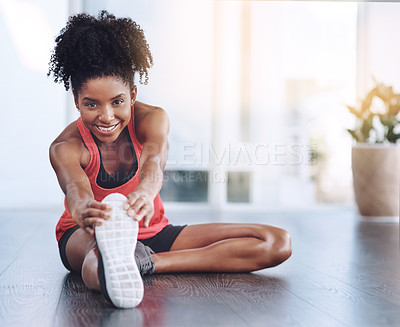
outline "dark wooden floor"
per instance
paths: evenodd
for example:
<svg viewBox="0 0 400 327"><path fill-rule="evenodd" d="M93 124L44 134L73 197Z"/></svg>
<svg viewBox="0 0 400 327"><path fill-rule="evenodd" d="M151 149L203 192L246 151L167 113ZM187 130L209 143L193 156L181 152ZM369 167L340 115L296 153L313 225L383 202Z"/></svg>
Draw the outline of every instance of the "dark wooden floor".
<svg viewBox="0 0 400 327"><path fill-rule="evenodd" d="M241 222L260 222L281 226L292 234L293 255L287 262L278 267L250 274L188 274L152 276L145 279L145 295L142 303L138 308L129 310L116 310L106 303L100 294L89 291L82 282L79 276L68 274L59 260L54 233L54 227L59 213L55 211L26 210L0 211L0 326L161 326L339 326L400 326L400 268L398 223L381 224L359 221L354 211L337 208L299 213L266 213L262 214L238 212L215 215L198 213L189 215L194 222L224 221ZM188 222L182 212L168 215L174 224Z"/></svg>

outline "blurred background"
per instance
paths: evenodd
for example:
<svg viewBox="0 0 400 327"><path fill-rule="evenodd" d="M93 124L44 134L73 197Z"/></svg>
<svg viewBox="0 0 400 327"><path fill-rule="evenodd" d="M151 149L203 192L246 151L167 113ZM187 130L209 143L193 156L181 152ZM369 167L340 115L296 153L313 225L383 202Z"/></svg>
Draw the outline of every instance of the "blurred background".
<svg viewBox="0 0 400 327"><path fill-rule="evenodd" d="M154 58L148 85L138 84L138 100L162 107L168 112L171 122L170 151L161 195L167 208L196 209L292 210L316 208L327 205L354 206L351 169L351 139L346 130L354 126L354 118L347 112L346 105L355 105L374 84L373 78L390 85L400 92L400 41L398 35L400 28L400 3L380 2L250 1L196 0L0 0L1 111L3 135L0 139L0 208L33 208L62 207L63 196L48 159L48 146L65 126L78 117L71 95L45 75L55 38L64 26L69 15L81 12L96 14L104 8L118 16L129 16L143 28Z"/></svg>

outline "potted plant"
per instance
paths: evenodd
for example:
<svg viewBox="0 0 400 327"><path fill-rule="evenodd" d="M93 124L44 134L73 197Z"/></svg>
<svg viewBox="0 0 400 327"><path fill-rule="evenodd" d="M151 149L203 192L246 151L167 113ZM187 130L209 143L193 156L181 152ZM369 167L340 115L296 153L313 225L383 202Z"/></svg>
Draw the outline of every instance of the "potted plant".
<svg viewBox="0 0 400 327"><path fill-rule="evenodd" d="M352 148L352 160L353 182L357 206L362 217L374 218L399 217L400 149L396 144L400 138L400 94L394 92L393 88L382 83L376 83L375 87L367 94L358 107L347 106L348 110L356 117L356 129L347 129L356 142Z"/></svg>

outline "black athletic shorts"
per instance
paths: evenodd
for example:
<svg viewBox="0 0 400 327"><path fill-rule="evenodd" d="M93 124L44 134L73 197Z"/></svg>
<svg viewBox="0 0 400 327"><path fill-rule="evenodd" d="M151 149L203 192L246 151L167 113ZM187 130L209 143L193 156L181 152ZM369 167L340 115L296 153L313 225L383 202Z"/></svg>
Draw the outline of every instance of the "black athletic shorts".
<svg viewBox="0 0 400 327"><path fill-rule="evenodd" d="M144 245L148 246L156 253L169 251L173 243L180 233L187 225L166 225L159 233L152 237L148 239L144 239L140 240ZM71 236L79 227L77 224L76 226L72 227L65 232L60 239L58 243L59 251L61 260L63 264L68 270L72 272L73 270L69 263L67 259L66 252L66 246L67 242Z"/></svg>

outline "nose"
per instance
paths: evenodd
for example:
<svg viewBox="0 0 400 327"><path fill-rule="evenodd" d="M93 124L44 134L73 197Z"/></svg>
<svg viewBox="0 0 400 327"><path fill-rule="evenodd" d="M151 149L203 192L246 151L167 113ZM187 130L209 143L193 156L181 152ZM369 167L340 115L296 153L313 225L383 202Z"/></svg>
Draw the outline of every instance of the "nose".
<svg viewBox="0 0 400 327"><path fill-rule="evenodd" d="M113 109L108 106L104 106L100 112L99 120L104 123L108 123L112 121L114 118L114 113Z"/></svg>

